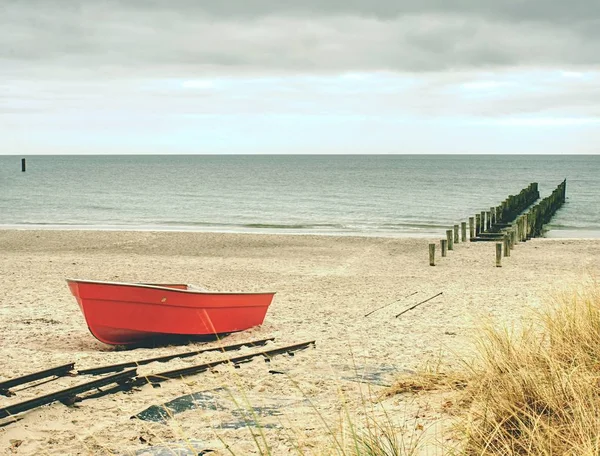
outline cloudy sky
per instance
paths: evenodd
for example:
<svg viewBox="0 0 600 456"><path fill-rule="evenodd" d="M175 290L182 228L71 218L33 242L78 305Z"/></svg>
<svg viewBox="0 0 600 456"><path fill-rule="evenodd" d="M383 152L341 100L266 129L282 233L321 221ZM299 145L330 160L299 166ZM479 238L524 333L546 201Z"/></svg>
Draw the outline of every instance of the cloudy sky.
<svg viewBox="0 0 600 456"><path fill-rule="evenodd" d="M600 0L29 0L0 0L0 154L81 153L596 153L600 152Z"/></svg>

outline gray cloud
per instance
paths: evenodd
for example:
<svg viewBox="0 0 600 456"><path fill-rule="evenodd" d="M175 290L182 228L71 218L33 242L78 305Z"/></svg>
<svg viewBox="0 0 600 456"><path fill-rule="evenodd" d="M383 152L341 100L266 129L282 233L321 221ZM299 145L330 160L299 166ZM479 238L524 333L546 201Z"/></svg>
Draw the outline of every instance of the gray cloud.
<svg viewBox="0 0 600 456"><path fill-rule="evenodd" d="M481 78L481 73L499 77L511 71L579 69L594 70L600 66L600 2L537 0L426 0L396 1L238 0L223 1L179 0L171 2L154 0L100 1L5 0L0 3L0 114L3 122L34 118L35 113L45 120L49 113L69 119L121 118L125 116L164 114L179 119L188 116L268 115L349 116L494 117L528 115L600 117L600 89L597 72L593 79L533 84L528 80L523 87L508 85L501 96L486 93L466 94L460 91L461 84ZM345 91L338 79L294 79L289 76L375 71L418 79L407 91L391 77L382 79L383 88L371 82L361 89L360 83ZM228 87L197 90L147 85L148 81L189 80L215 77L233 80ZM285 75L284 80L269 82L268 75ZM256 84L247 83L250 76L261 78Z"/></svg>
<svg viewBox="0 0 600 456"><path fill-rule="evenodd" d="M135 10L156 11L163 13L190 14L205 13L212 16L246 18L252 18L266 16L278 16L301 15L313 17L328 15L358 15L388 19L402 15L428 13L474 14L490 18L544 21L563 23L568 22L588 21L592 18L600 17L600 4L594 0L572 0L568 2L556 0L504 0L500 1L486 0L307 0L224 0L220 1L206 0L179 0L175 2L168 0L111 0L103 2L106 9L125 9L125 5ZM84 10L90 7L90 2L65 0L60 3L63 7ZM20 1L23 4L44 4L48 0Z"/></svg>
<svg viewBox="0 0 600 456"><path fill-rule="evenodd" d="M119 77L125 75L140 77L195 76L210 74L329 72L384 70L418 72L527 66L598 66L600 60L600 25L600 3L595 0L582 1L512 0L421 0L399 1L370 0L322 1L317 0L171 1L145 0L92 2L88 1L8 0L0 8L0 74L9 77L49 78L56 74L63 78L67 76Z"/></svg>

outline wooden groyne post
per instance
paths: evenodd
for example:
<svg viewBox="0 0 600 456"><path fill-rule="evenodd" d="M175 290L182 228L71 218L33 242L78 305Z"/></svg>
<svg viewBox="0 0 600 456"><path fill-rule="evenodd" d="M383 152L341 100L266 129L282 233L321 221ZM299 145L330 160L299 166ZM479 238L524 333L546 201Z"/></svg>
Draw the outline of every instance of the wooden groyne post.
<svg viewBox="0 0 600 456"><path fill-rule="evenodd" d="M485 211L481 211L480 216L480 233L482 233L486 231L486 224L485 219L486 213Z"/></svg>
<svg viewBox="0 0 600 456"><path fill-rule="evenodd" d="M23 158L21 160L21 170L22 172L26 172L26 160L27 159Z"/></svg>
<svg viewBox="0 0 600 456"><path fill-rule="evenodd" d="M502 243L496 243L496 267L501 267L502 251Z"/></svg>
<svg viewBox="0 0 600 456"><path fill-rule="evenodd" d="M435 250L436 244L434 243L430 243L429 246L429 258L430 266L435 266Z"/></svg>
<svg viewBox="0 0 600 456"><path fill-rule="evenodd" d="M453 230L447 230L446 233L448 248L448 250L453 250Z"/></svg>
<svg viewBox="0 0 600 456"><path fill-rule="evenodd" d="M447 257L447 239L442 239L440 240L441 256L443 257Z"/></svg>
<svg viewBox="0 0 600 456"><path fill-rule="evenodd" d="M507 234L505 234L503 238L504 252L504 256L506 257L510 257L510 244L509 235Z"/></svg>
<svg viewBox="0 0 600 456"><path fill-rule="evenodd" d="M526 223L527 215L525 214L521 216L520 216L518 220L519 232L519 241L524 243L527 239L527 228Z"/></svg>
<svg viewBox="0 0 600 456"><path fill-rule="evenodd" d="M465 242L467 241L466 230L466 222L461 222L461 242Z"/></svg>

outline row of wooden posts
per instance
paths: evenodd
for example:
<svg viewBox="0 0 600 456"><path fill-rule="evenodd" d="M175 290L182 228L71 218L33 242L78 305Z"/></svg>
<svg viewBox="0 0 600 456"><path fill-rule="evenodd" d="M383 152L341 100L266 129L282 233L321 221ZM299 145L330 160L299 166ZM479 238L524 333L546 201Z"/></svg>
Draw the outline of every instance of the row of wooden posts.
<svg viewBox="0 0 600 456"><path fill-rule="evenodd" d="M551 194L533 207L529 212L529 224L528 229L531 233L531 237L537 237L543 233L543 225L548 223L557 210L560 209L566 200L566 178Z"/></svg>
<svg viewBox="0 0 600 456"><path fill-rule="evenodd" d="M475 226L470 231L470 241L487 241L494 240L501 235L502 230L509 228L526 209L539 199L538 183L531 183L516 196L511 195L499 205L495 207L491 207L489 211L483 211L475 216L473 221L469 219L470 226Z"/></svg>
<svg viewBox="0 0 600 456"><path fill-rule="evenodd" d="M538 183L531 183L516 196L511 195L499 205L469 218L469 238L470 242L479 241L496 241L496 266L501 267L502 257L510 257L510 252L516 244L541 235L543 231L543 225L548 223L557 210L562 206L566 199L566 178L551 194L538 203L532 206L539 197ZM440 239L441 256L446 258L448 250L454 250L454 244L461 242L467 242L467 223L462 221L460 225L454 225L452 229L446 230L446 239ZM429 246L429 257L431 266L435 266L435 254L436 244L432 242Z"/></svg>

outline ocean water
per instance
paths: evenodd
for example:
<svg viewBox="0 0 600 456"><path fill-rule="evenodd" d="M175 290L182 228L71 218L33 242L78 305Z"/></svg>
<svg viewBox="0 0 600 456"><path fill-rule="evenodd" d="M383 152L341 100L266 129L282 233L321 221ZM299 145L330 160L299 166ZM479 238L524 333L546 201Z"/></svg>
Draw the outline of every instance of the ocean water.
<svg viewBox="0 0 600 456"><path fill-rule="evenodd" d="M318 156L228 156L27 156L27 172L21 173L19 156L0 156L0 228L60 228L218 231L393 236L422 236L443 233L447 227L498 204L510 194L515 194L532 182L538 182L542 197L548 195L563 179L567 178L567 202L548 226L550 237L600 237L600 156L412 156L408 155Z"/></svg>

